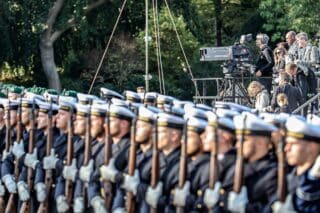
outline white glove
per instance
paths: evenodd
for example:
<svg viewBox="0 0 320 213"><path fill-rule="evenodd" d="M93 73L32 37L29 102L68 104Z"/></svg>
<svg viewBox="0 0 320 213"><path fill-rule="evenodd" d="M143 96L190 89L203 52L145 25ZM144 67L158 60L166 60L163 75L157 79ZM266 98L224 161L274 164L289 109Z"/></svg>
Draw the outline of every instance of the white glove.
<svg viewBox="0 0 320 213"><path fill-rule="evenodd" d="M80 169L80 179L85 182L89 182L91 174L92 174L93 170L93 160L91 159L88 164L87 166L82 166Z"/></svg>
<svg viewBox="0 0 320 213"><path fill-rule="evenodd" d="M116 209L112 210L112 213L125 213L126 212L124 208L118 207Z"/></svg>
<svg viewBox="0 0 320 213"><path fill-rule="evenodd" d="M296 211L294 209L292 202L292 195L288 195L285 201L285 203L283 203L279 201L274 202L274 204L272 204L272 212L275 213L295 213Z"/></svg>
<svg viewBox="0 0 320 213"><path fill-rule="evenodd" d="M73 182L75 181L77 172L78 171L77 168L76 163L77 165L77 161L78 160L74 159L73 158L72 163L70 166L65 165L63 169L63 177L67 180L69 180Z"/></svg>
<svg viewBox="0 0 320 213"><path fill-rule="evenodd" d="M115 181L116 174L119 172L115 167L115 161L112 157L112 159L110 159L109 163L106 167L106 165L102 165L100 168L100 172L102 180L109 181L114 183Z"/></svg>
<svg viewBox="0 0 320 213"><path fill-rule="evenodd" d="M205 191L204 196L204 202L209 209L213 208L215 206L219 199L219 192L221 188L221 184L220 182L216 182L214 186L214 189L209 189L208 187Z"/></svg>
<svg viewBox="0 0 320 213"><path fill-rule="evenodd" d="M104 200L99 196L95 196L90 202L90 203L93 208L95 213L107 213L107 211L104 205Z"/></svg>
<svg viewBox="0 0 320 213"><path fill-rule="evenodd" d="M44 157L43 162L43 168L46 170L55 169L56 167L56 163L57 163L59 159L56 157L55 156L55 150L53 149L51 149L51 152L50 156L48 156Z"/></svg>
<svg viewBox="0 0 320 213"><path fill-rule="evenodd" d="M25 202L25 201L29 200L30 196L30 194L28 189L28 185L23 181L19 181L17 185L18 190L18 194L21 201Z"/></svg>
<svg viewBox="0 0 320 213"><path fill-rule="evenodd" d="M146 199L147 204L154 208L157 208L158 202L162 194L163 190L163 183L161 182L159 182L155 188L152 188L150 185L148 188L145 197L145 201Z"/></svg>
<svg viewBox="0 0 320 213"><path fill-rule="evenodd" d="M2 183L0 179L0 196L4 196L5 194L5 188Z"/></svg>
<svg viewBox="0 0 320 213"><path fill-rule="evenodd" d="M247 188L244 186L242 186L239 194L233 191L229 193L228 200L228 210L234 213L236 212L239 213L245 213L246 207L247 202L248 204Z"/></svg>
<svg viewBox="0 0 320 213"><path fill-rule="evenodd" d="M58 196L56 200L57 210L60 213L68 212L66 211L69 209L69 205L65 196L63 195L59 195L61 196Z"/></svg>
<svg viewBox="0 0 320 213"><path fill-rule="evenodd" d="M35 169L37 164L39 163L39 160L37 158L37 148L35 148L32 154L26 154L24 162L25 166L29 167L33 169Z"/></svg>
<svg viewBox="0 0 320 213"><path fill-rule="evenodd" d="M37 197L37 201L39 202L43 202L46 198L47 194L47 189L45 184L41 182L39 184L38 182L35 186L36 193Z"/></svg>
<svg viewBox="0 0 320 213"><path fill-rule="evenodd" d="M310 173L309 173L312 178L320 178L320 155L318 155L318 156L310 171Z"/></svg>
<svg viewBox="0 0 320 213"><path fill-rule="evenodd" d="M15 180L13 176L14 175L8 174L2 177L2 181L3 181L6 187L10 194L11 193L17 193L17 188Z"/></svg>
<svg viewBox="0 0 320 213"><path fill-rule="evenodd" d="M190 192L190 182L188 181L186 181L182 189L176 187L174 192L173 203L175 206L184 207L186 203L187 196Z"/></svg>
<svg viewBox="0 0 320 213"><path fill-rule="evenodd" d="M83 197L78 197L74 199L73 209L74 213L83 213L84 211L84 201Z"/></svg>
<svg viewBox="0 0 320 213"><path fill-rule="evenodd" d="M12 152L16 158L17 159L18 159L25 154L24 146L23 141L24 140L20 140L20 143L14 142L14 144L12 148Z"/></svg>
<svg viewBox="0 0 320 213"><path fill-rule="evenodd" d="M2 161L5 161L9 154L11 153L12 147L10 146L8 153L4 148L2 155Z"/></svg>
<svg viewBox="0 0 320 213"><path fill-rule="evenodd" d="M124 175L124 180L122 184L121 183L121 188L125 189L128 192L132 192L135 196L137 192L137 188L140 183L139 172L138 170L135 170L134 176L131 176L127 174Z"/></svg>

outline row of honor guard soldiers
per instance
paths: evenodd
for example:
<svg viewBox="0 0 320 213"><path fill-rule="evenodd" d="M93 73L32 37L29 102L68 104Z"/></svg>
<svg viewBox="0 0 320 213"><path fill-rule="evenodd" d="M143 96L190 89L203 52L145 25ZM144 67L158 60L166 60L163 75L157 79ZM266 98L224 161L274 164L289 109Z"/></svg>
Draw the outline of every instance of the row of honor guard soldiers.
<svg viewBox="0 0 320 213"><path fill-rule="evenodd" d="M213 108L202 104L180 101L168 96L151 93L139 94L127 90L123 95L101 87L101 97L79 93L67 92L60 96L47 92L43 95L27 92L22 96L11 94L16 92L15 88L8 91L8 98L0 98L0 135L1 159L0 212L173 212L320 212L320 118L316 115L309 114L307 118L293 115L262 113L258 115L245 106L224 102L216 102Z"/></svg>

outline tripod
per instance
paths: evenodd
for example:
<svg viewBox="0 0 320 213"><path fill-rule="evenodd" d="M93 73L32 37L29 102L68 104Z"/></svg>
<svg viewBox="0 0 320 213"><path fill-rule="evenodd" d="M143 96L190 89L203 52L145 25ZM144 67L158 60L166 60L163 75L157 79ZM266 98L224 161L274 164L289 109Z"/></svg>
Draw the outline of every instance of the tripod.
<svg viewBox="0 0 320 213"><path fill-rule="evenodd" d="M218 89L218 93L220 97L220 100L228 102L232 102L244 105L252 104L252 102L244 85L244 78L243 76L237 77L230 74L225 74L225 76L223 80L222 81L221 85Z"/></svg>

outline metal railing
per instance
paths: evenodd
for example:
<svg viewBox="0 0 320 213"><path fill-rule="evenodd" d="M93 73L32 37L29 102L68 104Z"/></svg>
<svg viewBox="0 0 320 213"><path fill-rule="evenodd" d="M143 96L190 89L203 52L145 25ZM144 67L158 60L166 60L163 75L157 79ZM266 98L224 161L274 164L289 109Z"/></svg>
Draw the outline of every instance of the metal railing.
<svg viewBox="0 0 320 213"><path fill-rule="evenodd" d="M303 104L296 109L291 113L295 114L299 114L304 115L306 112L306 110L311 108L313 104L318 103L319 103L320 97L320 93L317 94L308 100ZM318 109L318 106L317 107Z"/></svg>

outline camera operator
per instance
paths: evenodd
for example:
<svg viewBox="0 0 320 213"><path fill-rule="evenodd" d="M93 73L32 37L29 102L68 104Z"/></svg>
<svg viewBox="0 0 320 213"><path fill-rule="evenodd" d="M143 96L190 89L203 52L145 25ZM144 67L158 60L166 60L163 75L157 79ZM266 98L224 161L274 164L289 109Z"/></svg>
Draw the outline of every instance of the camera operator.
<svg viewBox="0 0 320 213"><path fill-rule="evenodd" d="M260 51L259 57L257 62L256 63L255 75L258 77L258 81L266 88L270 95L272 84L272 76L274 63L273 56L273 51L267 46L269 39L268 35L259 33L256 37L256 44Z"/></svg>

